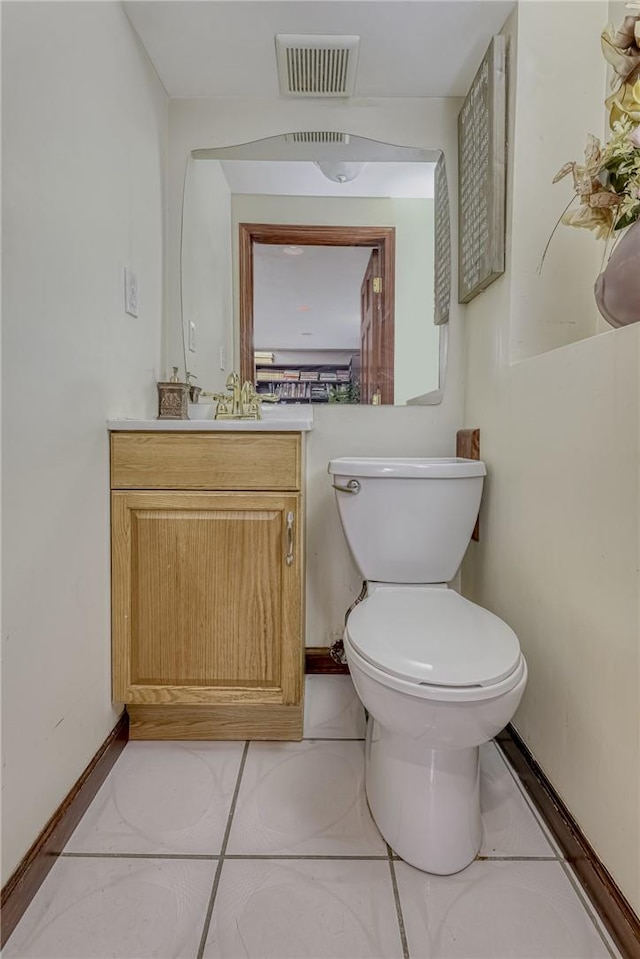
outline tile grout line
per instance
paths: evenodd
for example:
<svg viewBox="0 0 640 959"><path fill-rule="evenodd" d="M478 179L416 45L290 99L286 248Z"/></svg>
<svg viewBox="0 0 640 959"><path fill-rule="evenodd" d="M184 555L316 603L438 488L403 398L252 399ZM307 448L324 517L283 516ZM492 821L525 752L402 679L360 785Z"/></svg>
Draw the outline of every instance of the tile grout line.
<svg viewBox="0 0 640 959"><path fill-rule="evenodd" d="M511 856L507 855L501 856L481 855L477 855L474 861L481 862L558 862L558 859L554 856L519 856L515 855Z"/></svg>
<svg viewBox="0 0 640 959"><path fill-rule="evenodd" d="M70 852L58 854L60 858L80 859L87 858L171 860L187 861L191 860L202 861L217 861L222 857L218 854L144 853L124 852L120 853L108 852ZM250 861L279 860L366 861L387 861L389 855L365 855L291 854L225 854L224 858L228 860ZM483 856L476 856L476 861L525 861L558 862L554 856ZM401 857L392 853L392 860L397 861L402 861Z"/></svg>
<svg viewBox="0 0 640 959"><path fill-rule="evenodd" d="M387 857L389 865L398 925L399 932L403 953L403 959L410 959L410 954L409 952L405 926L400 899L395 868L393 851L387 843Z"/></svg>
<svg viewBox="0 0 640 959"><path fill-rule="evenodd" d="M197 954L195 959L202 959L208 936L212 916L229 838L247 756L250 745L248 740L245 744L234 792L230 806L229 814L220 851L217 868L215 874Z"/></svg>
<svg viewBox="0 0 640 959"><path fill-rule="evenodd" d="M98 859L102 858L117 859L145 859L215 861L220 858L218 854L192 854L170 853L139 853L89 852L64 852L59 854L59 858L67 858L74 859L91 858Z"/></svg>
<svg viewBox="0 0 640 959"><path fill-rule="evenodd" d="M237 861L311 861L378 861L385 862L389 856L383 855L379 856L371 855L334 855L312 854L232 854L225 855L225 859Z"/></svg>
<svg viewBox="0 0 640 959"><path fill-rule="evenodd" d="M365 742L365 737L330 737L310 736L308 737L303 737L302 742L313 742L317 741L324 742Z"/></svg>

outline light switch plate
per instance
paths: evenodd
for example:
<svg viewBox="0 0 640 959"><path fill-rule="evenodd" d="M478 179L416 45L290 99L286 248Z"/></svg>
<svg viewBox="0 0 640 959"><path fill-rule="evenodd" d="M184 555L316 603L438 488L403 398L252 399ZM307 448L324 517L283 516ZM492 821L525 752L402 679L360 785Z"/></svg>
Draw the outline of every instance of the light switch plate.
<svg viewBox="0 0 640 959"><path fill-rule="evenodd" d="M126 267L124 272L125 284L125 312L134 317L138 317L138 285L137 276Z"/></svg>

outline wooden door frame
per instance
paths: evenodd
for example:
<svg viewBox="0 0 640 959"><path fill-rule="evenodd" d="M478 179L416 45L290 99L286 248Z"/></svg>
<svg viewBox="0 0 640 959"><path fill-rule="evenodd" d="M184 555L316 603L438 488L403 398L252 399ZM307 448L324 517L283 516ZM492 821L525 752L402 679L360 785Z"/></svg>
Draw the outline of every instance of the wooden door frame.
<svg viewBox="0 0 640 959"><path fill-rule="evenodd" d="M392 372L394 367L395 265L395 227L336 226L239 223L239 341L241 381L254 382L255 375L254 352L254 324L253 301L254 294L253 243L259 243L276 245L348 246L379 247L382 278L381 309L386 319L385 326L386 336L383 348Z"/></svg>

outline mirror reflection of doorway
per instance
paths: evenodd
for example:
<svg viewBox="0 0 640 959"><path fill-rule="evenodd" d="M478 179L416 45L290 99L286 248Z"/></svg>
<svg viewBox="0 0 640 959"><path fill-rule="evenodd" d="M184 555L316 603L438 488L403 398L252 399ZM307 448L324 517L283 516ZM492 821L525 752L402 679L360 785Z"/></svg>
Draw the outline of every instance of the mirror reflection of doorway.
<svg viewBox="0 0 640 959"><path fill-rule="evenodd" d="M297 226L265 224L240 224L240 345L242 378L255 381L259 393L272 393L285 402L394 403L394 278L395 232L394 228Z"/></svg>
<svg viewBox="0 0 640 959"><path fill-rule="evenodd" d="M393 337L392 322L390 332L389 317L383 307L380 252L377 246L371 251L361 286L360 297L360 359L361 365L360 388L361 402L367 404L379 403L390 404L394 403L393 362L393 352L390 359L386 354L389 348L393 349Z"/></svg>

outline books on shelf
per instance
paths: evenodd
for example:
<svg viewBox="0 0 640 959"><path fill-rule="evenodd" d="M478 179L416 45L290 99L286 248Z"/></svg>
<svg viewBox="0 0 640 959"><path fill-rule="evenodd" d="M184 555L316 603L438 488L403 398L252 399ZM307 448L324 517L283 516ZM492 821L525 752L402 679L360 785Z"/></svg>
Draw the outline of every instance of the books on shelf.
<svg viewBox="0 0 640 959"><path fill-rule="evenodd" d="M286 382L279 385L276 389L276 395L281 399L309 399L308 387L304 384L297 382Z"/></svg>
<svg viewBox="0 0 640 959"><path fill-rule="evenodd" d="M284 402L328 402L333 387L347 385L351 382L351 372L350 365L315 364L288 366L284 364L277 367L272 366L270 361L259 361L256 353L256 383L262 387L262 392L273 392Z"/></svg>

